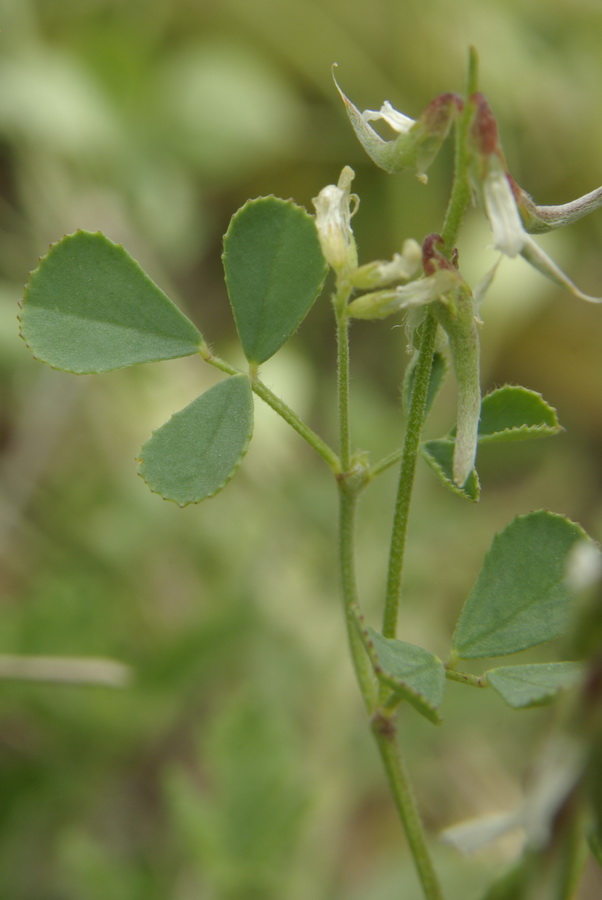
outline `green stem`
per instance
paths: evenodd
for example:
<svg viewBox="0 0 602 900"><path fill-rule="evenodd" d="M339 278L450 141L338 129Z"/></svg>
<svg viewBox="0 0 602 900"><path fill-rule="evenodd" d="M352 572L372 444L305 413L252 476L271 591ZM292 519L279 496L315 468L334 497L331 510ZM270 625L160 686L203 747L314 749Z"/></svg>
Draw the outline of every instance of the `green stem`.
<svg viewBox="0 0 602 900"><path fill-rule="evenodd" d="M408 840L426 900L442 900L442 893L429 853L426 838L406 770L402 760L393 721L384 711L377 711L378 693L372 667L361 637L362 615L358 600L355 569L355 522L358 497L363 481L355 479L352 464L349 419L349 331L344 305L335 303L337 325L340 449L343 471L338 479L339 495L339 559L344 607L351 655L356 676L365 706L372 719L372 730L379 749L392 795ZM430 361L425 380L427 389L430 370Z"/></svg>
<svg viewBox="0 0 602 900"><path fill-rule="evenodd" d="M349 321L345 310L350 290L344 283L339 285L333 300L337 329L337 385L341 471L337 480L339 491L339 559L341 583L349 644L355 672L365 705L370 714L374 711L378 699L373 671L358 630L359 605L357 591L355 565L355 527L358 495L363 482L353 478L352 467L349 404L350 371L349 336Z"/></svg>
<svg viewBox="0 0 602 900"><path fill-rule="evenodd" d="M448 680L454 681L480 688L486 688L489 686L485 676L477 676L470 673L459 672L446 666L445 675Z"/></svg>
<svg viewBox="0 0 602 900"><path fill-rule="evenodd" d="M372 667L365 650L358 628L359 606L358 600L355 569L355 524L357 507L358 491L347 484L345 478L338 480L339 494L339 559L341 583L347 631L353 665L364 703L369 714L373 713L377 704L377 692Z"/></svg>
<svg viewBox="0 0 602 900"><path fill-rule="evenodd" d="M280 398L276 395L257 377L256 373L251 372L251 385L253 392L265 402L279 415L322 457L335 474L341 473L341 463L336 453ZM205 362L230 375L241 374L241 370L233 366L211 352L207 345L203 343L200 353Z"/></svg>
<svg viewBox="0 0 602 900"><path fill-rule="evenodd" d="M383 622L383 636L394 638L396 634L407 532L409 514L416 464L425 412L430 378L437 325L430 313L423 324L419 355L415 370L415 377L402 452L402 459L395 506L390 548L386 598Z"/></svg>
<svg viewBox="0 0 602 900"><path fill-rule="evenodd" d="M387 589L383 622L383 635L395 638L401 593L401 586L409 511L417 456L425 413L437 325L432 315L428 315L424 323L407 426L402 452L402 458L390 547ZM472 108L468 99L456 128L454 179L442 231L444 253L450 256L454 248L461 223L470 200L470 188L468 178L468 159L467 138L472 116ZM476 91L477 84L477 60L475 51L471 50L469 61L468 84L468 96Z"/></svg>
<svg viewBox="0 0 602 900"><path fill-rule="evenodd" d="M372 720L372 729L384 766L397 810L403 825L426 900L443 900L443 893L431 859L423 827L404 762L399 749L395 725L392 719L382 713L376 713Z"/></svg>
<svg viewBox="0 0 602 900"><path fill-rule="evenodd" d="M478 61L475 49L471 48L469 56L469 62L467 84L467 96L464 109L456 128L454 171L454 179L442 231L443 244L442 251L445 255L450 256L454 248L462 220L470 201L470 187L468 177L469 156L467 139L472 117L473 109L469 97L477 91L478 67Z"/></svg>
<svg viewBox="0 0 602 900"><path fill-rule="evenodd" d="M253 379L251 385L254 392L263 400L295 430L326 462L336 475L341 471L341 463L336 453L281 399L276 396L260 379Z"/></svg>
<svg viewBox="0 0 602 900"><path fill-rule="evenodd" d="M338 359L337 372L338 388L339 426L340 453L342 472L347 473L351 467L351 445L349 403L350 371L349 346L349 321L344 311L340 311L337 315L337 337Z"/></svg>

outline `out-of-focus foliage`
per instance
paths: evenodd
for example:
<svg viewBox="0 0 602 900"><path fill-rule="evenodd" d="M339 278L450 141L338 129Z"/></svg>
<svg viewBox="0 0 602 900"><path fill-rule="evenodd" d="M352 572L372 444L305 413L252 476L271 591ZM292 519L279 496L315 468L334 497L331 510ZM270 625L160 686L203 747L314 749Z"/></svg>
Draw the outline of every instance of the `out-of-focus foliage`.
<svg viewBox="0 0 602 900"><path fill-rule="evenodd" d="M234 334L220 264L221 240L232 213L249 197L271 193L305 204L351 163L363 204L353 222L362 258L387 257L405 240L440 229L451 160L444 154L429 173L429 185L376 171L355 141L331 81L330 66L336 60L341 85L360 107L377 108L384 99L414 117L437 92L462 89L468 44L479 48L482 86L496 112L511 172L539 203L562 202L601 184L602 9L595 0L420 2L341 0L148 0L136 4L111 0L4 0L0 5L0 224L1 652L111 656L132 664L137 675L128 690L7 683L0 684L0 895L16 900L255 900L385 899L414 890L413 874L362 719L346 656L330 548L334 534L332 486L319 462L267 411L258 406L255 439L236 484L206 506L180 510L152 495L135 475L134 455L151 430L215 381L199 361L185 359L89 379L51 373L32 361L17 337L16 304L26 274L57 238L78 228L102 231L129 250L225 354ZM542 392L569 432L549 443L481 450L482 500L476 509L443 491L424 466L417 486L403 637L441 652L490 539L513 515L543 506L563 511L600 538L601 312L560 293L519 262L504 264L483 310L484 388L510 380ZM406 730L428 827L433 833L454 820L512 805L545 710L513 714L499 701L450 685L440 730L405 711ZM402 428L397 403L404 362L404 332L381 322L354 326L356 443L389 450ZM332 408L332 326L327 302L320 300L289 350L265 367L266 380L327 436ZM377 615L393 480L383 475L363 504L361 589ZM585 291L600 293L602 217L599 213L545 242ZM504 851L462 863L443 847L437 855L453 897L463 898L502 862ZM464 272L477 280L488 267L490 238L475 212L460 250ZM452 382L435 402L433 436L452 426ZM554 659L550 648L530 655L531 662ZM429 562L433 543L439 552L437 572Z"/></svg>

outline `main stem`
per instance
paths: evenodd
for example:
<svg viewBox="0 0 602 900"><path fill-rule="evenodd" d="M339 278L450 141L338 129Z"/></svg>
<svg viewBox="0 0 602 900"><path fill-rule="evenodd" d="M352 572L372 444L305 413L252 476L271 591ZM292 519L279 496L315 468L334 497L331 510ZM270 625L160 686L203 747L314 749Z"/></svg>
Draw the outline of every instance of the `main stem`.
<svg viewBox="0 0 602 900"><path fill-rule="evenodd" d="M427 900L443 900L442 889L431 858L424 830L405 764L400 752L396 727L390 717L378 711L372 719L372 729L385 770L397 811L401 819L424 895Z"/></svg>
<svg viewBox="0 0 602 900"><path fill-rule="evenodd" d="M349 291L343 285L334 301L334 305L337 327L337 376L341 472L337 477L339 493L339 564L348 638L354 668L365 706L370 714L375 710L377 695L374 676L357 627L358 600L355 565L355 529L358 495L362 482L352 470L352 463L349 409L350 368L349 361L349 323L345 309Z"/></svg>
<svg viewBox="0 0 602 900"><path fill-rule="evenodd" d="M383 633L386 637L395 638L399 610L409 512L417 457L425 414L437 328L434 318L429 312L423 324L407 426L404 441L390 546L387 588L383 621ZM454 179L442 231L442 251L450 257L454 248L463 216L470 201L470 191L468 179L468 162L467 137L472 114L471 101L467 98L463 113L456 127ZM468 75L467 92L468 98L477 90L477 55L471 50Z"/></svg>
<svg viewBox="0 0 602 900"><path fill-rule="evenodd" d="M372 667L365 650L358 626L359 609L355 568L355 522L359 492L363 484L361 473L354 470L351 446L349 415L349 331L347 317L342 303L335 304L337 327L338 362L338 385L341 473L338 477L339 497L339 561L347 630L352 660L363 700L371 719L372 729L384 766L387 778L412 854L424 895L427 900L443 900L443 894L430 855L426 838L407 772L398 745L395 724L391 715L379 708L379 699ZM429 364L425 382L428 389Z"/></svg>

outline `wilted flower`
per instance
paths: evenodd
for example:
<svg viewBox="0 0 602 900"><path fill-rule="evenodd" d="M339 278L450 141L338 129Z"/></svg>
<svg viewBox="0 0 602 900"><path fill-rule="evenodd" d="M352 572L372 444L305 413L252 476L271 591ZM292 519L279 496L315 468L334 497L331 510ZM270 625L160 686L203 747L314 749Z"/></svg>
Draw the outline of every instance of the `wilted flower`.
<svg viewBox="0 0 602 900"><path fill-rule="evenodd" d="M318 196L312 200L316 211L315 222L322 251L327 262L337 273L347 270L354 270L357 266L357 251L354 237L350 222L359 202L357 195L350 193L350 186L355 174L349 166L344 166L337 185L328 185L321 190Z"/></svg>
<svg viewBox="0 0 602 900"><path fill-rule="evenodd" d="M493 232L495 248L512 258L521 252L525 245L527 238L510 184L505 171L497 155L492 154L489 158L487 171L483 184L483 196L485 211L490 223Z"/></svg>
<svg viewBox="0 0 602 900"><path fill-rule="evenodd" d="M417 274L421 266L422 250L418 242L412 239L407 239L403 245L401 253L395 253L391 260L371 262L361 266L352 274L351 279L353 286L361 290L369 290L394 284L398 282L405 282Z"/></svg>
<svg viewBox="0 0 602 900"><path fill-rule="evenodd" d="M458 399L457 422L453 464L453 479L459 487L463 486L473 469L476 455L478 426L480 413L479 344L475 298L454 264L436 249L443 239L436 233L425 238L422 250L422 263L425 275L406 284L366 294L355 299L348 306L349 317L363 319L380 319L400 311L408 311L428 304L448 338L456 377Z"/></svg>
<svg viewBox="0 0 602 900"><path fill-rule="evenodd" d="M409 283L395 287L365 294L351 301L348 307L348 313L351 318L364 319L376 319L385 318L397 312L418 306L429 304L437 300L445 300L445 296L457 286L460 279L457 273L446 270L441 270L431 275L414 280Z"/></svg>
<svg viewBox="0 0 602 900"><path fill-rule="evenodd" d="M582 292L532 238L528 230L535 232L547 231L576 220L602 204L602 188L571 203L556 207L537 207L528 196L516 183L508 173L498 136L496 123L486 99L480 93L470 97L475 109L475 115L469 137L472 154L472 165L471 172L474 188L480 196L494 236L494 247L512 259L519 254L544 275L579 298L591 302L602 302L602 298L593 297Z"/></svg>
<svg viewBox="0 0 602 900"><path fill-rule="evenodd" d="M426 172L448 134L457 111L462 108L462 100L457 95L449 93L438 96L430 103L419 118L415 120L394 109L389 101L385 101L379 111L367 110L361 113L342 91L335 79L335 83L346 108L350 121L361 144L375 163L389 173L393 173L412 168L421 182L426 182ZM398 135L391 140L384 140L369 123L381 119Z"/></svg>

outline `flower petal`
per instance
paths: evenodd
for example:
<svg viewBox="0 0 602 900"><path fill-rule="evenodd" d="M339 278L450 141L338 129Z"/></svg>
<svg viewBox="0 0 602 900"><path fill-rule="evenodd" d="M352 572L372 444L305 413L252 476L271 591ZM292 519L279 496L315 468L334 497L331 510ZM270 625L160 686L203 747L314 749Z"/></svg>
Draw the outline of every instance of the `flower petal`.
<svg viewBox="0 0 602 900"><path fill-rule="evenodd" d="M483 185L483 195L485 210L493 232L495 248L512 258L519 254L523 249L527 236L520 217L515 199L509 181L498 157L493 153L489 159L488 170Z"/></svg>
<svg viewBox="0 0 602 900"><path fill-rule="evenodd" d="M445 295L454 289L459 284L459 275L453 270L441 269L432 275L412 281L407 284L393 288L363 295L352 301L348 307L349 317L361 319L379 319L387 317L400 311L431 303L437 300L444 300Z"/></svg>
<svg viewBox="0 0 602 900"><path fill-rule="evenodd" d="M395 109L389 101L384 101L380 111L366 110L361 114L363 119L366 121L383 120L395 131L401 134L407 133L416 121Z"/></svg>
<svg viewBox="0 0 602 900"><path fill-rule="evenodd" d="M328 185L321 190L318 196L312 201L316 211L315 222L323 254L326 260L334 270L353 269L357 266L357 253L354 236L351 227L351 218L357 208L358 199L356 195L350 193L350 188L355 172L348 166L344 166L337 185Z"/></svg>

